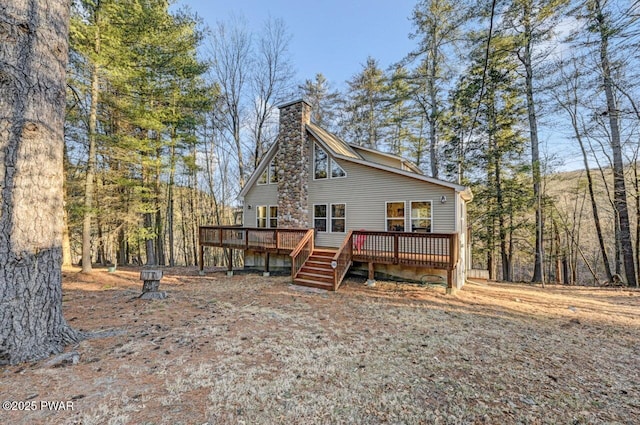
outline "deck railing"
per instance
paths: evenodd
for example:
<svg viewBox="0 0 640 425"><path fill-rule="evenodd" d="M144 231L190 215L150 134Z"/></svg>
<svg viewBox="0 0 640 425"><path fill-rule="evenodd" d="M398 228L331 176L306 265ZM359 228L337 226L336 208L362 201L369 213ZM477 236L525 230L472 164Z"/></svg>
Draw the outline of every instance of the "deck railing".
<svg viewBox="0 0 640 425"><path fill-rule="evenodd" d="M291 268L292 279L296 279L295 278L298 272L311 255L313 253L314 245L314 229L309 229L304 236L299 242L295 248L290 254L291 259L292 263L292 270Z"/></svg>
<svg viewBox="0 0 640 425"><path fill-rule="evenodd" d="M338 251L333 258L332 263L332 267L335 266L334 271L333 290L336 291L342 282L352 264L353 244L353 231L349 231Z"/></svg>
<svg viewBox="0 0 640 425"><path fill-rule="evenodd" d="M307 229L283 229L251 228L239 226L201 226L199 229L199 244L202 246L210 246L240 249L250 249L258 251L281 252L290 252L296 247L301 239L305 236Z"/></svg>
<svg viewBox="0 0 640 425"><path fill-rule="evenodd" d="M361 262L394 264L450 270L455 269L458 259L458 235L454 233L449 234L427 233L392 232L359 231L352 231L353 260Z"/></svg>

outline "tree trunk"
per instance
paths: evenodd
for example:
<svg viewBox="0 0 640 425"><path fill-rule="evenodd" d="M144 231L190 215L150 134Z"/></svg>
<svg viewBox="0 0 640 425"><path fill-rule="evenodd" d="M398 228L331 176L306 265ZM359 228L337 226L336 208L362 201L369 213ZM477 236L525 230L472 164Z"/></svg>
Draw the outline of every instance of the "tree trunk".
<svg viewBox="0 0 640 425"><path fill-rule="evenodd" d="M128 264L128 243L125 235L124 226L122 225L118 232L118 242L117 261L117 265L124 265Z"/></svg>
<svg viewBox="0 0 640 425"><path fill-rule="evenodd" d="M532 282L540 283L544 286L545 280L543 259L544 261L544 253L543 236L544 234L542 208L541 177L541 172L537 123L537 119L533 94L533 74L531 44L532 29L530 19L531 10L527 9L524 19L524 34L527 39L524 46L525 48L524 54L521 59L525 69L525 85L527 106L531 148L531 155L534 199L535 201L535 227L536 225L534 270L533 273Z"/></svg>
<svg viewBox="0 0 640 425"><path fill-rule="evenodd" d="M62 291L61 278L63 211L63 164L65 93L66 84L65 72L68 56L69 1L43 2L16 0L0 6L0 45L0 174L2 178L0 204L0 351L0 364L37 360L62 351L64 345L78 340L79 336L66 322L62 313Z"/></svg>
<svg viewBox="0 0 640 425"><path fill-rule="evenodd" d="M436 82L438 61L438 42L435 28L431 35L432 38L430 48L431 62L429 71L428 86L429 95L431 106L428 120L430 128L429 130L430 146L430 156L431 176L437 179L439 176L439 164L437 130L439 115L437 88Z"/></svg>
<svg viewBox="0 0 640 425"><path fill-rule="evenodd" d="M152 237L147 236L145 240L146 265L157 265L155 252L154 247L154 241ZM144 227L149 231L153 229L153 214L149 212L144 214Z"/></svg>
<svg viewBox="0 0 640 425"><path fill-rule="evenodd" d="M174 186L176 162L176 133L175 126L172 130L170 149L169 181L167 191L167 226L169 249L169 266L174 268L175 264L174 239Z"/></svg>
<svg viewBox="0 0 640 425"><path fill-rule="evenodd" d="M607 104L607 114L609 121L613 162L614 194L614 201L619 221L620 246L626 282L630 286L636 286L636 280L633 250L631 238L626 193L623 157L619 129L619 113L614 96L614 90L609 59L608 46L608 41L610 30L605 22L606 18L601 8L600 0L595 0L593 4L595 9L595 18L597 22L600 39L600 63L602 70L603 83Z"/></svg>
<svg viewBox="0 0 640 425"><path fill-rule="evenodd" d="M89 112L88 133L88 157L85 181L85 195L83 217L82 242L82 273L90 273L92 270L91 247L91 227L93 215L94 184L95 176L96 154L97 118L97 110L99 91L99 80L98 65L94 63L91 64L91 91ZM96 9L95 14L94 52L98 55L100 50L99 11Z"/></svg>
<svg viewBox="0 0 640 425"><path fill-rule="evenodd" d="M62 266L72 266L72 257L70 237L69 233L68 220L68 215L65 207L62 213L64 213L63 220L62 250Z"/></svg>
<svg viewBox="0 0 640 425"><path fill-rule="evenodd" d="M633 164L634 179L635 201L636 222L635 243L635 254L634 261L635 259L636 270L640 270L640 185L638 173L638 164L636 159Z"/></svg>
<svg viewBox="0 0 640 425"><path fill-rule="evenodd" d="M593 218L601 254L606 276L608 281L612 281L613 277L605 244L604 238L600 221L597 203L591 172L588 161L587 154L578 126L575 116L572 113L571 118L575 134L580 146L583 158L583 162L587 179L587 184L591 205Z"/></svg>

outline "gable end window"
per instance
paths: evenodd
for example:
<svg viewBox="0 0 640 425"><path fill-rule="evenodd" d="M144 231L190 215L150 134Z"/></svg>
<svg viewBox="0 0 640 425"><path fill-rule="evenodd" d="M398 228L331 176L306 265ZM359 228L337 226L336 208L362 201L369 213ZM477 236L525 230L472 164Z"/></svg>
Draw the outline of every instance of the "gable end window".
<svg viewBox="0 0 640 425"><path fill-rule="evenodd" d="M278 182L278 176L275 162L275 158L270 162L269 169L269 184L277 184Z"/></svg>
<svg viewBox="0 0 640 425"><path fill-rule="evenodd" d="M342 167L334 160L330 158L326 152L321 147L314 143L314 179L319 180L317 179L337 178L346 177L346 173Z"/></svg>
<svg viewBox="0 0 640 425"><path fill-rule="evenodd" d="M333 159L330 161L331 167L331 178L335 178L346 177L346 173Z"/></svg>
<svg viewBox="0 0 640 425"><path fill-rule="evenodd" d="M273 184L277 184L278 180L275 158L269 163L269 165L263 172L258 179L257 182L258 185Z"/></svg>
<svg viewBox="0 0 640 425"><path fill-rule="evenodd" d="M268 178L268 171L265 169L258 179L257 184L259 185L263 185L267 184Z"/></svg>
<svg viewBox="0 0 640 425"><path fill-rule="evenodd" d="M317 145L314 144L314 179L324 179L328 177L328 163L329 159L327 153Z"/></svg>

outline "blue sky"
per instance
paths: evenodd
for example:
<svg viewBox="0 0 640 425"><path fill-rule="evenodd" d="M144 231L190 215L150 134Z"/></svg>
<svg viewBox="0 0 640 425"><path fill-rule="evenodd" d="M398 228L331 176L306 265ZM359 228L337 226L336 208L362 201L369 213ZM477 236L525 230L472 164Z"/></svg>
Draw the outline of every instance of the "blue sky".
<svg viewBox="0 0 640 425"><path fill-rule="evenodd" d="M416 0L319 0L314 1L286 0L178 0L178 5L187 5L211 27L218 21L228 21L231 15L244 16L251 29L259 30L268 17L283 19L291 36L290 54L299 82L312 78L319 72L324 74L334 88L343 88L344 82L360 71L368 56L375 57L383 69L400 60L415 47L415 41L408 38L413 29L410 16Z"/></svg>

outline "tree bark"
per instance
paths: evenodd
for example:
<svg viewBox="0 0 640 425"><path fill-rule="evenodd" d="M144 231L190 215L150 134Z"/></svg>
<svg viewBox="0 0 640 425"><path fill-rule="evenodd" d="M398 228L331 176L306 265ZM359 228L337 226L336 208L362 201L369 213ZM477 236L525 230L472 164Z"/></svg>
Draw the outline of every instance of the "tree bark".
<svg viewBox="0 0 640 425"><path fill-rule="evenodd" d="M65 72L68 56L68 33L70 1L41 2L21 0L14 0L0 5L0 141L0 173L2 177L0 207L0 364L37 360L62 351L64 345L79 339L79 334L68 326L62 314L62 293L61 276L63 213L63 137L66 77Z"/></svg>

